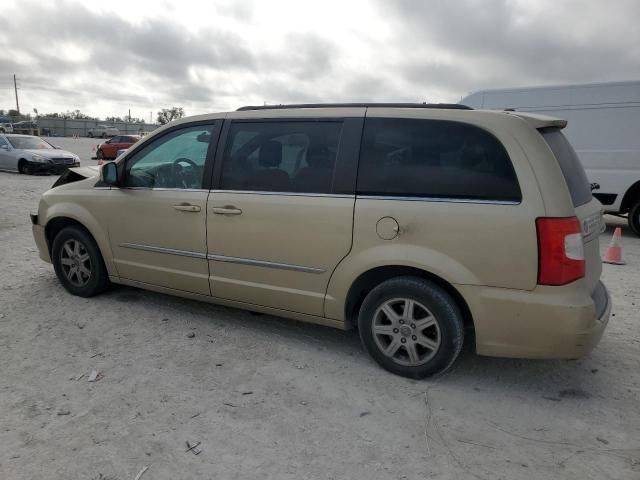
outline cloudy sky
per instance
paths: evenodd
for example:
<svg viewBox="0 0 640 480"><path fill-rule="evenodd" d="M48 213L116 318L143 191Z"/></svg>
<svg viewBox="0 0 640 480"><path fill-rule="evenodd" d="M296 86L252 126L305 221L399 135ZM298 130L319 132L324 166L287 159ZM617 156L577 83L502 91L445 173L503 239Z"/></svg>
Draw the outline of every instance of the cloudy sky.
<svg viewBox="0 0 640 480"><path fill-rule="evenodd" d="M21 111L30 113L35 106L41 113L77 109L94 116L124 116L130 107L132 115L149 119L150 112L174 105L183 106L188 114L234 109L245 104L342 101L403 101L458 102L465 94L478 89L514 86L640 79L640 1L636 0L346 0L245 0L172 1L112 0L56 1L4 0L0 22L0 109L15 108L12 73L18 76Z"/></svg>

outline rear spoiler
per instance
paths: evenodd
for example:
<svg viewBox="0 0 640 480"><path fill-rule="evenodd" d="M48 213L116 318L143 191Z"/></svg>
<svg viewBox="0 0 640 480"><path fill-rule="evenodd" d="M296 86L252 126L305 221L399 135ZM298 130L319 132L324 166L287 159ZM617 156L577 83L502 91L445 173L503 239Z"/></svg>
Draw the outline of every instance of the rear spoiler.
<svg viewBox="0 0 640 480"><path fill-rule="evenodd" d="M518 111L505 111L502 113L509 115L518 117L526 121L537 129L548 128L552 127L561 129L565 128L567 124L567 120L562 119L550 116Z"/></svg>

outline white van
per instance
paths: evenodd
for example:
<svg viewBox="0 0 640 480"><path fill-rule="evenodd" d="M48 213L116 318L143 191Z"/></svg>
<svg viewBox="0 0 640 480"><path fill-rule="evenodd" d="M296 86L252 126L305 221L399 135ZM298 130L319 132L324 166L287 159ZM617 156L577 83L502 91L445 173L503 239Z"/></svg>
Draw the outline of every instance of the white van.
<svg viewBox="0 0 640 480"><path fill-rule="evenodd" d="M541 113L569 120L564 132L577 152L591 182L594 196L602 203L606 212L618 215L628 215L629 227L640 236L640 81L589 84L488 90L475 92L462 99L460 103L474 108L493 109L512 109L517 111Z"/></svg>

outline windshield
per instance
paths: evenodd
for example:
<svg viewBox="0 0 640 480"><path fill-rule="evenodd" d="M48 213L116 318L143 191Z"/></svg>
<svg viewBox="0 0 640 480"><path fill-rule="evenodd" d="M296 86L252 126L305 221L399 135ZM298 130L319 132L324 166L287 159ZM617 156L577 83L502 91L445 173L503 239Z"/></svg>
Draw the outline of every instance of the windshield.
<svg viewBox="0 0 640 480"><path fill-rule="evenodd" d="M38 137L32 136L23 136L21 137L7 137L7 139L14 149L54 149L51 145Z"/></svg>

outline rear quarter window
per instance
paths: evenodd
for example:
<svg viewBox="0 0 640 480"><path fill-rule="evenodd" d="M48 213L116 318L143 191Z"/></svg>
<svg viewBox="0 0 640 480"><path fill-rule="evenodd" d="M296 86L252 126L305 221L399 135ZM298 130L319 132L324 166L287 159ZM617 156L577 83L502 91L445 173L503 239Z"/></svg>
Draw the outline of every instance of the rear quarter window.
<svg viewBox="0 0 640 480"><path fill-rule="evenodd" d="M584 169L575 151L563 133L557 128L549 128L539 130L557 160L564 176L574 207L577 207L588 203L592 198L591 188Z"/></svg>
<svg viewBox="0 0 640 480"><path fill-rule="evenodd" d="M504 147L496 137L479 127L459 122L434 120L379 118L366 118L358 171L357 192L362 195L426 197L521 202L521 192L512 163Z"/></svg>

